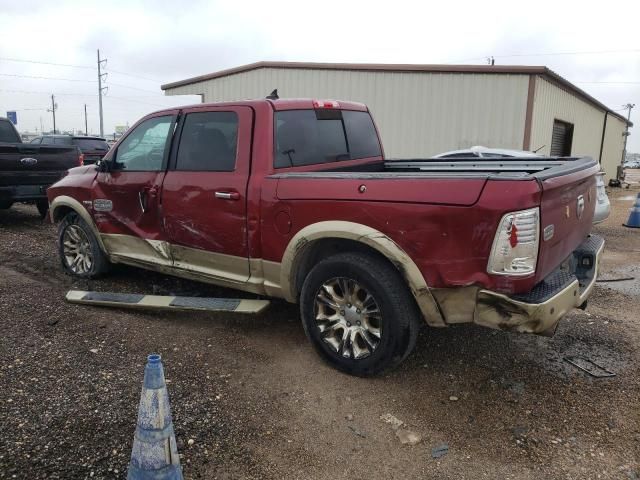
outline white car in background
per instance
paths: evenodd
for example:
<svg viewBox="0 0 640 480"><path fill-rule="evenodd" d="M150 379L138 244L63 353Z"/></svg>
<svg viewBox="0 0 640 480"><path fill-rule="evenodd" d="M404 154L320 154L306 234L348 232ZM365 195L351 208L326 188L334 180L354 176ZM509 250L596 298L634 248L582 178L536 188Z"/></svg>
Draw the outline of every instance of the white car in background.
<svg viewBox="0 0 640 480"><path fill-rule="evenodd" d="M450 151L439 154L433 157L438 159L451 158L538 158L544 156L534 152L517 150L490 148L482 146L475 146L468 149ZM593 223L596 224L608 219L610 212L610 202L606 192L604 180L604 172L600 171L596 176L597 194L597 200L594 213Z"/></svg>

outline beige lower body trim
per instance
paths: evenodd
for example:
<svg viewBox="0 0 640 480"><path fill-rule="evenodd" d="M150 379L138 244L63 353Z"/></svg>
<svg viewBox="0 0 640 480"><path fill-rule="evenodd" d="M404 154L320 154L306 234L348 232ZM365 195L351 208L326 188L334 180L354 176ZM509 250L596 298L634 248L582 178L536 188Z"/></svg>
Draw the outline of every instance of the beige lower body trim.
<svg viewBox="0 0 640 480"><path fill-rule="evenodd" d="M130 235L114 234L102 234L101 238L110 259L113 263L120 263L151 270L178 277L273 297L282 297L282 291L279 284L280 274L280 263L258 259L250 259L190 248L161 241L144 239Z"/></svg>
<svg viewBox="0 0 640 480"><path fill-rule="evenodd" d="M172 261L169 249L165 242L153 240L145 240L141 238L129 235L117 234L101 234L102 241L109 256L113 256L118 258L125 257L136 262L149 263L153 263L166 266L172 266Z"/></svg>

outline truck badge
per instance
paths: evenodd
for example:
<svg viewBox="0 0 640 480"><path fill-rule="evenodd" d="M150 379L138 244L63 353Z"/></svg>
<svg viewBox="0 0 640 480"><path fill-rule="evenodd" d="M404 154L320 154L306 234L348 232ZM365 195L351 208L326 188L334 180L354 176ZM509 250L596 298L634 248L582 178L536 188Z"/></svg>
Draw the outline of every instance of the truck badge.
<svg viewBox="0 0 640 480"><path fill-rule="evenodd" d="M93 207L95 211L100 212L108 212L112 211L113 208L112 201L107 199L97 199L93 201Z"/></svg>

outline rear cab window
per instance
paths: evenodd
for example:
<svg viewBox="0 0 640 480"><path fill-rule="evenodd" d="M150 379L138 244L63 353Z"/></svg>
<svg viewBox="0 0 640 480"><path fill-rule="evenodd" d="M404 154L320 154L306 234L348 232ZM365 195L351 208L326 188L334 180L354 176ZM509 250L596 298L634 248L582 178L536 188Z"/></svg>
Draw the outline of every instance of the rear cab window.
<svg viewBox="0 0 640 480"><path fill-rule="evenodd" d="M302 110L285 110L275 112L275 144L274 167L281 168L321 164L381 156L382 154L378 136L369 112L337 109L306 109Z"/></svg>

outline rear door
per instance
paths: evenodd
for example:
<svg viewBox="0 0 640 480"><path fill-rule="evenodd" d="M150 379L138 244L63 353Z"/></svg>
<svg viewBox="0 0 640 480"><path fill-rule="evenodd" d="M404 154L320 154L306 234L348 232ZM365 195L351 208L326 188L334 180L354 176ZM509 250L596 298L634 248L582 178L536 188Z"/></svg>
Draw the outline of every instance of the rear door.
<svg viewBox="0 0 640 480"><path fill-rule="evenodd" d="M250 107L239 106L235 107L198 107L185 110L179 128L179 140L172 156L172 163L163 183L162 198L164 224L170 243L175 267L199 272L211 276L243 282L249 278L248 243L246 218L247 204L247 189L250 167L250 153L253 113Z"/></svg>
<svg viewBox="0 0 640 480"><path fill-rule="evenodd" d="M110 254L134 261L167 265L171 264L170 256L162 244L167 239L161 225L161 213L159 199L160 190L168 161L170 147L178 111L163 112L146 118L131 130L108 159L110 171L98 172L92 194L94 217L106 247Z"/></svg>

